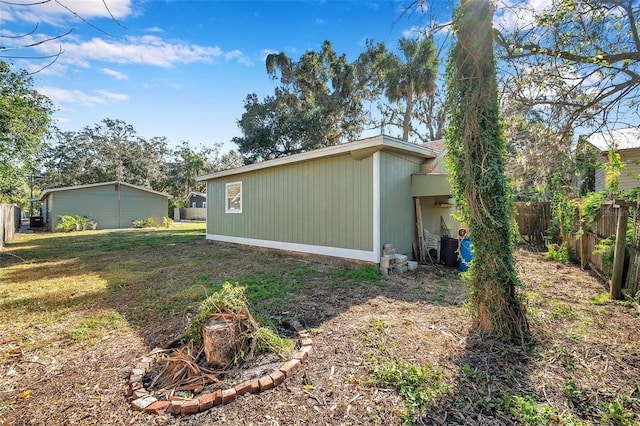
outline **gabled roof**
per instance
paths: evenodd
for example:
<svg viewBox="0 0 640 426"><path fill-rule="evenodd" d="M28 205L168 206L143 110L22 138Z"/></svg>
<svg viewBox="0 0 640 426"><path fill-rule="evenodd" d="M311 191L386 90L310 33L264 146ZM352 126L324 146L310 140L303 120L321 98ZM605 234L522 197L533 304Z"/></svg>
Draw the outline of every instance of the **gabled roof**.
<svg viewBox="0 0 640 426"><path fill-rule="evenodd" d="M171 195L150 189L120 181L109 181L100 183L88 184L73 186L54 188L50 189L46 189L41 193L40 197L35 200L41 201L45 198L52 193L73 190L104 186L119 184L125 186L139 190L162 196L169 198L171 198Z"/></svg>
<svg viewBox="0 0 640 426"><path fill-rule="evenodd" d="M640 148L640 128L634 127L630 127L628 128L609 130L593 134L585 139L600 151L605 152L612 150L619 150Z"/></svg>
<svg viewBox="0 0 640 426"><path fill-rule="evenodd" d="M193 196L198 196L202 197L206 199L206 193L200 192L191 191L191 192L187 195L186 200L188 200Z"/></svg>
<svg viewBox="0 0 640 426"><path fill-rule="evenodd" d="M284 165L297 163L319 158L324 158L347 153L351 153L355 158L365 158L374 153L383 149L409 154L426 159L435 157L434 152L422 146L404 141L384 135L379 135L373 137L328 147L280 158L275 159L218 172L198 177L196 181L203 181L228 176Z"/></svg>

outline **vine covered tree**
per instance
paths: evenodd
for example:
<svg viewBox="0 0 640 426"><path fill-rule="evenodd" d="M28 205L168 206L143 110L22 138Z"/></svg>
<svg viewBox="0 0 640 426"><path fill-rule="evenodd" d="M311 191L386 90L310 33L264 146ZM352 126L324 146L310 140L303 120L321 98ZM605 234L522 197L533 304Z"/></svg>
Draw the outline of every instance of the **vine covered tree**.
<svg viewBox="0 0 640 426"><path fill-rule="evenodd" d="M451 51L448 64L448 89L449 127L447 131L448 160L452 181L452 189L460 209L464 223L468 224L474 246L474 259L467 278L471 288L471 304L474 310L474 318L478 333L507 339L524 339L528 333L528 325L523 304L516 289L520 283L514 264L514 250L511 214L511 200L505 175L505 156L506 144L500 114L493 42L492 20L494 9L489 0L462 0L454 18L453 28L457 39Z"/></svg>

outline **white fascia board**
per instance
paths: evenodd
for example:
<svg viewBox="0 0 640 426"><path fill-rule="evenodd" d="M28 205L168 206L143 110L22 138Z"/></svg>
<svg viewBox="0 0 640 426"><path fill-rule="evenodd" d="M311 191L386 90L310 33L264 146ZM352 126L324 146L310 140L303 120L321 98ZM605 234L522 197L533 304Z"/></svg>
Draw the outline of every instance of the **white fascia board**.
<svg viewBox="0 0 640 426"><path fill-rule="evenodd" d="M315 150L262 162L214 173L197 177L197 181L203 181L274 167L288 164L292 164L319 158L329 157L355 151L377 147L380 149L389 149L414 155L425 158L434 158L432 151L419 145L406 142L388 136L378 135L378 136Z"/></svg>
<svg viewBox="0 0 640 426"><path fill-rule="evenodd" d="M151 193L169 198L172 198L172 196L168 194L124 182L120 181L108 181L110 182L105 182L90 184L86 184L74 186L60 187L59 188L45 189L41 194L39 200L41 200L47 196L50 193L81 189L118 184Z"/></svg>
<svg viewBox="0 0 640 426"><path fill-rule="evenodd" d="M306 253L341 258L350 259L375 263L379 263L379 257L372 251L323 246L267 240L211 234L207 233L206 239L215 241L219 241L261 247L296 252Z"/></svg>

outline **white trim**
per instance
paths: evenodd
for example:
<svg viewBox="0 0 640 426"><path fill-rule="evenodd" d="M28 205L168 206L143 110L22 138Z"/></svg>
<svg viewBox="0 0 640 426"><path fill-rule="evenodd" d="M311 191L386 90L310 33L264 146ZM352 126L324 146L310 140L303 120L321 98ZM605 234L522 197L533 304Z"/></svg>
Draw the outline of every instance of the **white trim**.
<svg viewBox="0 0 640 426"><path fill-rule="evenodd" d="M373 170L372 174L373 184L373 246L373 252L375 263L378 263L381 256L381 248L380 225L381 221L380 214L380 165L381 157L380 152L376 152L373 156Z"/></svg>
<svg viewBox="0 0 640 426"><path fill-rule="evenodd" d="M407 142L384 135L379 135L374 137L327 147L285 157L278 158L218 172L202 176L197 177L197 181L205 181L222 177L235 175L261 169L307 161L312 159L329 157L346 153L374 148L391 150L415 155L422 158L436 158L432 151L419 145Z"/></svg>
<svg viewBox="0 0 640 426"><path fill-rule="evenodd" d="M169 198L173 198L171 195L150 189L120 181L110 181L108 182L97 183L91 184L86 184L74 186L60 187L59 188L45 189L41 194L38 200L42 201L48 194L58 192L81 189L103 186L110 185L114 185L118 184L124 186L159 195Z"/></svg>
<svg viewBox="0 0 640 426"><path fill-rule="evenodd" d="M243 190L242 185L242 181L237 181L233 182L229 182L225 184L225 201L224 199L225 207L225 213L232 214L238 214L242 213L243 200L243 196L242 192ZM240 196L239 202L240 200L240 208L237 210L233 210L229 209L228 200L229 202L228 188L233 185L240 185L239 197Z"/></svg>
<svg viewBox="0 0 640 426"><path fill-rule="evenodd" d="M206 239L210 240L234 243L283 250L287 251L307 253L335 257L357 260L375 263L379 263L379 257L375 252L363 250L351 249L323 246L296 243L292 243L268 240L263 240L248 238L212 234L206 233Z"/></svg>

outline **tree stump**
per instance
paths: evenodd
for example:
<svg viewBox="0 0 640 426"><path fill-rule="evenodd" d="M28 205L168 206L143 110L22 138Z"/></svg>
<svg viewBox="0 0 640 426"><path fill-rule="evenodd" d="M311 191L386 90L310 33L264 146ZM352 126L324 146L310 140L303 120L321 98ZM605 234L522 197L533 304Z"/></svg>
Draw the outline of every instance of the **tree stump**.
<svg viewBox="0 0 640 426"><path fill-rule="evenodd" d="M248 340L245 333L248 329L246 317L228 314L219 314L211 317L204 323L202 328L204 348L206 358L209 365L214 368L224 368L233 362L235 356L246 352L248 347Z"/></svg>

